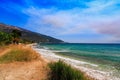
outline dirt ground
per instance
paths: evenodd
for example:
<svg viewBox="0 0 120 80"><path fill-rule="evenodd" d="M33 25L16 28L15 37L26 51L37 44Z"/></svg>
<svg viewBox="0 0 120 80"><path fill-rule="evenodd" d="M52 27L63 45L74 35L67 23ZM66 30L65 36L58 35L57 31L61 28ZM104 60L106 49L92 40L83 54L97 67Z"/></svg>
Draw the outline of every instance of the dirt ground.
<svg viewBox="0 0 120 80"><path fill-rule="evenodd" d="M47 75L48 69L46 67L46 63L39 61L33 61L31 62L17 62L6 64L0 64L0 80L45 80L46 77L47 79Z"/></svg>
<svg viewBox="0 0 120 80"><path fill-rule="evenodd" d="M34 60L27 62L16 62L6 63L0 64L0 80L46 80L47 76L48 76L48 72L49 70L47 66L47 62L42 58L41 59L41 56L39 60ZM10 51L9 47L8 49L0 49L0 56L1 56L5 54Z"/></svg>

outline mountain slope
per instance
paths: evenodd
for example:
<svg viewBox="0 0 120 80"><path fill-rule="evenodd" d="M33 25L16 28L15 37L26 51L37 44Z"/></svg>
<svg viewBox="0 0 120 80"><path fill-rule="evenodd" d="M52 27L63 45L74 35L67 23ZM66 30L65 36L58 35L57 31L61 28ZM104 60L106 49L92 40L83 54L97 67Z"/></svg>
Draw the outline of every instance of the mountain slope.
<svg viewBox="0 0 120 80"><path fill-rule="evenodd" d="M22 35L22 37L20 38L27 40L35 42L41 42L48 43L46 42L53 43L62 43L63 41L52 37L48 36L38 33L34 32L21 28L17 27L4 24L0 23L0 31L10 33L14 30L16 29L20 31L21 31Z"/></svg>

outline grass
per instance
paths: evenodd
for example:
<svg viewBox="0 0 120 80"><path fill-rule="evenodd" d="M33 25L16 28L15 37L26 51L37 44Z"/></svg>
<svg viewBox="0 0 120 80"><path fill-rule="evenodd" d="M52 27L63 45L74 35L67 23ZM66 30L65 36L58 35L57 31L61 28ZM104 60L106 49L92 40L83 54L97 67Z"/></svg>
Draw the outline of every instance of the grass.
<svg viewBox="0 0 120 80"><path fill-rule="evenodd" d="M73 68L69 65L68 65L62 61L60 59L59 61L54 63L50 63L49 65L51 72L50 70L50 75L49 80L94 80L86 76L85 75L83 72L78 71L78 70Z"/></svg>
<svg viewBox="0 0 120 80"><path fill-rule="evenodd" d="M0 57L0 63L6 63L18 61L30 61L35 60L40 58L38 57L40 57L38 53L37 53L33 50L31 49L33 48L22 46L24 45L11 45L9 46L10 50L10 51L5 54L4 55Z"/></svg>

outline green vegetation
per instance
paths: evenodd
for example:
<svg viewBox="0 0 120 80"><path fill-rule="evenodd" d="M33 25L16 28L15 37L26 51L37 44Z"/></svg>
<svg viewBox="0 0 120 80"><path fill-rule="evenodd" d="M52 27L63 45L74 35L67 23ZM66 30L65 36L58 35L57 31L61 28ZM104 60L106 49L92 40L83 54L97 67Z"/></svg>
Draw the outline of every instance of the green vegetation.
<svg viewBox="0 0 120 80"><path fill-rule="evenodd" d="M3 33L5 32L0 32L0 45L8 44L11 43L12 39L12 35L11 34Z"/></svg>
<svg viewBox="0 0 120 80"><path fill-rule="evenodd" d="M50 76L49 80L93 80L89 78L90 77L85 76L83 72L78 71L77 69L73 69L70 65L68 65L62 61L60 59L58 62L52 63L49 64L50 70L51 68Z"/></svg>
<svg viewBox="0 0 120 80"><path fill-rule="evenodd" d="M14 43L18 44L20 42L20 38L21 34L18 30L13 30L11 34L10 32L9 34L4 32L0 32L0 45L11 44L9 43Z"/></svg>
<svg viewBox="0 0 120 80"><path fill-rule="evenodd" d="M9 44L14 43L12 44L25 43L33 43L29 40L26 40L21 38L22 34L19 30L14 30L10 33L0 32L0 46L3 45Z"/></svg>
<svg viewBox="0 0 120 80"><path fill-rule="evenodd" d="M30 61L39 59L39 54L38 54L30 48L25 49L27 48L23 48L19 46L14 46L10 51L6 53L2 56L0 58L0 63L7 63L17 61ZM11 45L11 47L12 47L12 46Z"/></svg>

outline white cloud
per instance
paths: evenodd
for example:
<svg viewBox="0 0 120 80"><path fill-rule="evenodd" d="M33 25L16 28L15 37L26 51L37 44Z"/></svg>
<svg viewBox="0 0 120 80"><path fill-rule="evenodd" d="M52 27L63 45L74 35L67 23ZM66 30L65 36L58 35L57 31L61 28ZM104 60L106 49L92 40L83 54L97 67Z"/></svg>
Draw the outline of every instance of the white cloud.
<svg viewBox="0 0 120 80"><path fill-rule="evenodd" d="M109 0L101 1L96 0L85 4L89 7L82 9L76 8L69 10L59 10L55 8L45 9L38 8L34 7L30 7L30 8L24 10L24 14L25 13L30 16L30 17L27 23L26 22L26 26L30 26L32 28L36 27L36 31L37 31L44 34L55 35L60 35L81 34L85 34L91 32L95 34L101 34L111 36L107 38L104 42L110 40L120 40L120 31L119 33L120 28L120 24L119 22L120 18L119 16L120 10L111 11L115 9L110 10L116 3L117 2L113 0ZM107 11L107 9L110 13L109 15ZM99 39L99 40L103 41L100 39ZM105 12L107 13L102 13Z"/></svg>

